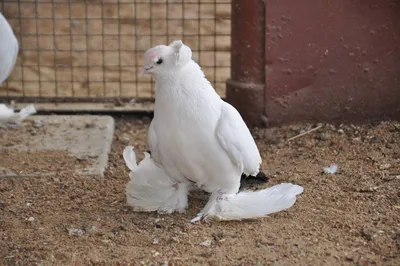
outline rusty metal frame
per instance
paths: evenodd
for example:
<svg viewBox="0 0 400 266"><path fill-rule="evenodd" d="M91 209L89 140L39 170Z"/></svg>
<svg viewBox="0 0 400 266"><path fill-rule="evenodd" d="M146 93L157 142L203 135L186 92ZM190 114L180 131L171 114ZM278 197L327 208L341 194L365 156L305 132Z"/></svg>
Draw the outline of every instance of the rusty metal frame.
<svg viewBox="0 0 400 266"><path fill-rule="evenodd" d="M266 117L263 115L265 102L264 96L265 90L265 5L263 0L232 0L231 10L232 17L231 32L232 36L231 65L231 78L227 81L226 100L238 109L247 124L252 125L260 125L266 122Z"/></svg>

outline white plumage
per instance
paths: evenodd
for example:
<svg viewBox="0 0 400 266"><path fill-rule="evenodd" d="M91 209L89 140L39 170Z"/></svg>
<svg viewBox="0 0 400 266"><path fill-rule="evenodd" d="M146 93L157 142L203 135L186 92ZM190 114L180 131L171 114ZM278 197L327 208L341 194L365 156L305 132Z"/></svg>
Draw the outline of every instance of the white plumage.
<svg viewBox="0 0 400 266"><path fill-rule="evenodd" d="M303 188L300 186L287 183L283 183L269 188L257 191L243 191L237 194L222 196L217 199L217 203L214 211L208 215L213 216L222 220L233 220L248 219L262 217L266 215L284 210L289 208L296 202L296 196L303 192Z"/></svg>
<svg viewBox="0 0 400 266"><path fill-rule="evenodd" d="M4 104L0 104L0 126L4 128L7 123L18 123L22 122L25 118L32 114L36 113L36 109L35 109L34 105L29 105L20 110L18 113L15 113L13 109L8 107Z"/></svg>
<svg viewBox="0 0 400 266"><path fill-rule="evenodd" d="M126 187L127 203L133 207L135 211L148 211L146 212L157 211L163 213L170 213L174 211L178 211L183 212L187 206L186 188L182 197L180 197L182 188L167 175L164 170L155 164L149 153L145 153L145 158L137 166L136 157L133 146L127 146L123 152L123 157L127 166L131 170L130 179Z"/></svg>
<svg viewBox="0 0 400 266"><path fill-rule="evenodd" d="M8 107L4 104L0 104L0 121L6 121L15 115L14 111L13 109Z"/></svg>
<svg viewBox="0 0 400 266"><path fill-rule="evenodd" d="M133 172L130 181L138 187L145 182L152 182L152 193L161 193L168 190L167 186L179 186L179 197L182 201L187 202L188 187L193 183L203 190L211 194L209 201L193 221L204 219L211 217L227 220L232 220L262 217L268 214L288 208L294 204L297 195L304 191L300 186L289 184L283 184L268 189L255 192L239 192L241 173L256 175L259 171L261 159L258 149L250 132L237 110L232 106L221 99L204 75L198 64L193 61L191 49L179 41L174 41L169 46L161 45L149 49L144 56L144 66L141 75L151 75L155 81L155 95L156 99L154 117L149 128L148 140L152 158L146 157L144 162L152 162L153 166L141 168L141 164L136 169L140 174ZM146 205L146 196L142 196L140 202L133 203L141 206ZM134 189L135 185L128 185L127 196ZM156 172L150 169L157 165ZM181 211L182 205L177 210Z"/></svg>
<svg viewBox="0 0 400 266"><path fill-rule="evenodd" d="M0 12L0 85L8 78L12 71L15 65L17 59L19 48L18 41L11 27L5 17ZM5 128L5 124L11 122L18 123L25 119L28 116L36 112L36 111L33 105L29 105L21 110L16 114L13 109L8 107L4 104L0 104L0 126Z"/></svg>
<svg viewBox="0 0 400 266"><path fill-rule="evenodd" d="M328 167L324 167L324 169L323 167L324 173L329 174L333 174L337 172L338 168L337 164L332 164Z"/></svg>
<svg viewBox="0 0 400 266"><path fill-rule="evenodd" d="M11 73L13 69L17 59L19 47L18 41L14 34L13 30L4 16L0 12L0 85L6 80Z"/></svg>

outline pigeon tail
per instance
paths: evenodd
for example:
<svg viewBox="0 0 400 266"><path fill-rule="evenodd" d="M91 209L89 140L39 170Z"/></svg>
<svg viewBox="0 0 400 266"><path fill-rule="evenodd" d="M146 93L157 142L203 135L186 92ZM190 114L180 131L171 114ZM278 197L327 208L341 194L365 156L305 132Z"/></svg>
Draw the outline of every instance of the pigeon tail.
<svg viewBox="0 0 400 266"><path fill-rule="evenodd" d="M214 218L221 220L232 220L253 219L267 216L269 214L275 213L292 207L296 201L296 196L302 193L304 189L300 186L288 183L283 183L269 188L257 191L243 191L236 194L227 194L219 193L219 196L215 198L211 197L207 207L213 200L212 207L208 206L207 211L199 214L192 222L197 221L201 219Z"/></svg>
<svg viewBox="0 0 400 266"><path fill-rule="evenodd" d="M189 184L185 183L178 183L173 181L166 173L163 168L158 166L151 157L149 153L144 153L145 157L138 165L136 162L136 157L133 146L127 146L123 152L123 157L127 166L131 171L129 175L130 179L126 187L126 195L128 205L132 206L134 211L145 212L157 211L161 213L171 213L175 211L182 212L186 210L188 203L187 199Z"/></svg>

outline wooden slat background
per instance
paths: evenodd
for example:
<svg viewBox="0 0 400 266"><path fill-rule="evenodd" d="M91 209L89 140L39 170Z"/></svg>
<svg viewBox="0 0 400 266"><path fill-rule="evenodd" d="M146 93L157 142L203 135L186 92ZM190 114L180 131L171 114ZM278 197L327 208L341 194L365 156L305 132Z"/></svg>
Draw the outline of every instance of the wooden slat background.
<svg viewBox="0 0 400 266"><path fill-rule="evenodd" d="M154 94L151 81L146 77L137 77L141 67L143 54L148 48L160 44L167 44L175 39L181 39L192 48L195 60L199 62L207 76L221 96L225 96L225 82L230 73L230 1L224 0L149 1L105 0L82 1L78 0L23 0L19 1L3 0L0 4L0 10L8 20L20 41L20 53L14 70L7 82L0 87L0 97L10 97L67 98L72 97L103 98L114 97L134 98L138 100L152 98Z"/></svg>

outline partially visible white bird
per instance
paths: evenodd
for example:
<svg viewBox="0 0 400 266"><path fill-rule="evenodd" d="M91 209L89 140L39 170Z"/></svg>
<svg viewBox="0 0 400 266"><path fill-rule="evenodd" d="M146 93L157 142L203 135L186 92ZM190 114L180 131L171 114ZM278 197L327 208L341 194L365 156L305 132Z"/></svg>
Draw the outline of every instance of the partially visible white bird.
<svg viewBox="0 0 400 266"><path fill-rule="evenodd" d="M8 78L12 71L15 65L17 59L19 48L18 41L11 27L5 17L0 12L0 85Z"/></svg>
<svg viewBox="0 0 400 266"><path fill-rule="evenodd" d="M153 160L158 167L157 171L147 171L144 176L134 174L130 175L138 187L148 179L152 181L152 189L156 195L170 190L171 185L179 191L179 196L186 203L190 184L194 183L201 189L211 194L208 203L192 221L196 221L213 217L225 220L235 220L260 217L289 208L295 203L297 195L303 192L303 187L291 184L283 184L255 192L251 191L239 192L240 183L242 172L246 175L256 175L259 171L261 159L258 149L250 132L242 118L235 108L221 99L204 75L199 65L193 61L191 49L178 40L173 42L168 46L160 45L149 49L144 56L144 65L141 75L151 75L155 81L155 105L154 118L150 125L148 133L148 142L152 158L146 157L145 161ZM179 205L175 209L180 211L187 206ZM139 203L145 205L145 196ZM128 192L135 188L129 187ZM167 182L169 177L172 181Z"/></svg>
<svg viewBox="0 0 400 266"><path fill-rule="evenodd" d="M36 113L36 109L35 109L34 105L29 105L20 110L18 113L15 113L13 109L8 107L4 104L0 104L0 127L6 127L7 122L8 123L17 123L17 124L23 121L27 117L32 114Z"/></svg>
<svg viewBox="0 0 400 266"><path fill-rule="evenodd" d="M19 48L18 41L10 25L1 12L0 14L0 85L8 78L12 71L15 65L17 59ZM28 116L36 112L36 111L33 105L29 105L21 110L21 112L15 113L13 109L8 107L4 104L0 104L0 126L4 128L6 124L10 122L18 123L25 119Z"/></svg>

